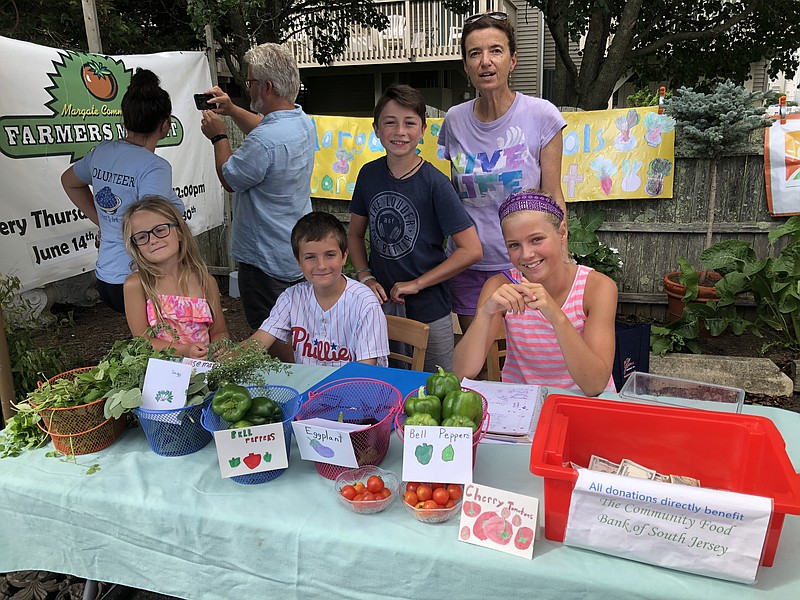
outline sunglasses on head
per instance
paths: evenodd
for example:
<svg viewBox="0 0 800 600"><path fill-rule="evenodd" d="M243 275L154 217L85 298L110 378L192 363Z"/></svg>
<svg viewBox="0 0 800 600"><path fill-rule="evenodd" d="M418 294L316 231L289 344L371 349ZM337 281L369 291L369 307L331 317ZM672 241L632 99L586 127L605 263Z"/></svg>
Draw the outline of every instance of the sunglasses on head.
<svg viewBox="0 0 800 600"><path fill-rule="evenodd" d="M467 17L464 22L464 25L468 25L476 22L484 18L489 18L498 21L504 21L508 20L508 15L503 12L495 11L497 12L492 12L477 14Z"/></svg>

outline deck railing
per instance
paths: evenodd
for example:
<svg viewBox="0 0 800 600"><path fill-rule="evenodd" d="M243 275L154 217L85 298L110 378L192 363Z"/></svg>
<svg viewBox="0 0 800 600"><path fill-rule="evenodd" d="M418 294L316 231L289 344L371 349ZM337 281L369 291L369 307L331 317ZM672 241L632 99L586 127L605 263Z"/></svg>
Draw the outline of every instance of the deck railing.
<svg viewBox="0 0 800 600"><path fill-rule="evenodd" d="M334 61L333 66L364 64L452 60L460 59L460 41L465 15L458 15L445 9L439 1L425 0L385 1L376 0L375 4L389 18L389 27L383 31L350 24L350 37L345 53ZM312 41L304 31L289 38L286 43L292 48L300 68L321 66L314 60ZM474 0L474 14L492 11L506 11L514 24L516 20L516 7L508 0Z"/></svg>

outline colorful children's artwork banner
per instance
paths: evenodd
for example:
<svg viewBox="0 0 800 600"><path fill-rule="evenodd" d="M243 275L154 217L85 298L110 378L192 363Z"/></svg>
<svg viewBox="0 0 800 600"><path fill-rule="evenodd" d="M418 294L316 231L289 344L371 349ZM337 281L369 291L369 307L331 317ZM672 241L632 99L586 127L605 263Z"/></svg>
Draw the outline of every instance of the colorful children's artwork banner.
<svg viewBox="0 0 800 600"><path fill-rule="evenodd" d="M568 125L563 131L562 188L566 202L618 199L656 198L672 198L674 167L674 139L675 120L664 114L658 114L657 107L562 113Z"/></svg>
<svg viewBox="0 0 800 600"><path fill-rule="evenodd" d="M0 55L11 58L0 63L0 79L3 83L0 110L0 274L17 276L26 290L94 269L97 253L94 242L99 229L69 201L59 181L62 173L101 141L121 139L126 135L121 116L121 99L137 66L151 70L159 76L163 88L170 94L173 106L172 126L167 137L160 142L156 152L172 164L174 191L185 202L187 222L196 234L223 223L223 192L215 171L213 150L200 129L200 118L192 96L211 87L210 71L204 52L172 52L149 55L107 56L50 48L0 37Z"/></svg>
<svg viewBox="0 0 800 600"><path fill-rule="evenodd" d="M563 132L562 189L567 202L652 197L672 198L674 167L674 120L649 108L563 113L567 125ZM311 185L311 197L350 200L361 166L384 155L384 149L374 132L371 118L311 116L316 129L317 147ZM450 176L450 168L437 141L443 118L428 118L428 127L419 145L419 153L445 174Z"/></svg>
<svg viewBox="0 0 800 600"><path fill-rule="evenodd" d="M363 165L385 155L385 151L372 126L373 118L327 116L314 116L310 117L315 127L317 140L314 167L311 183L311 196L319 198L350 200L360 170ZM438 145L438 135L443 118L428 119L426 130L418 146L418 153L449 177L450 173L450 164L441 157L443 151Z"/></svg>
<svg viewBox="0 0 800 600"><path fill-rule="evenodd" d="M767 199L770 214L774 216L787 216L800 214L800 116L793 116L786 119L785 124L776 119L770 128L765 130L765 146L764 150L765 164L765 175Z"/></svg>

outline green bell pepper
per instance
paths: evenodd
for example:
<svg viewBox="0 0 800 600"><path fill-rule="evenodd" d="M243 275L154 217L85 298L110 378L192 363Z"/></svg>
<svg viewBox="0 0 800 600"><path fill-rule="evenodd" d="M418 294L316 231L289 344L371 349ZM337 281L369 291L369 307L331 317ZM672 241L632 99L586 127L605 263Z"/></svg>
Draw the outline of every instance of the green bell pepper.
<svg viewBox="0 0 800 600"><path fill-rule="evenodd" d="M242 419L242 420L237 421L231 425L230 425L229 429L235 429L252 427L254 424L250 421L246 419Z"/></svg>
<svg viewBox="0 0 800 600"><path fill-rule="evenodd" d="M435 395L429 395L425 393L425 387L420 387L417 396L413 396L407 399L405 405L405 412L410 417L418 413L423 413L428 415L436 421L433 425L438 425L441 418L441 407L442 409L441 399Z"/></svg>
<svg viewBox="0 0 800 600"><path fill-rule="evenodd" d="M447 418L440 424L444 427L470 427L475 434L478 429L478 425L472 420L467 417L459 415L455 415Z"/></svg>
<svg viewBox="0 0 800 600"><path fill-rule="evenodd" d="M461 385L459 380L455 373L449 372L445 372L441 366L437 366L438 372L429 376L426 381L426 390L428 394L438 396L440 400L444 400L447 394L452 391L461 391Z"/></svg>
<svg viewBox="0 0 800 600"><path fill-rule="evenodd" d="M444 419L455 416L464 416L476 423L480 423L483 416L483 408L481 396L476 392L469 390L450 391L445 398L442 407L442 414Z"/></svg>
<svg viewBox="0 0 800 600"><path fill-rule="evenodd" d="M235 384L229 383L221 387L214 396L212 402L212 410L228 423L234 423L242 419L246 415L252 404L252 400L249 391L245 387Z"/></svg>
<svg viewBox="0 0 800 600"><path fill-rule="evenodd" d="M405 422L404 426L416 425L417 426L437 426L439 425L438 421L429 414L425 413L418 412L408 417Z"/></svg>
<svg viewBox="0 0 800 600"><path fill-rule="evenodd" d="M283 413L281 405L267 397L257 397L252 399L251 405L244 418L249 421L254 425L259 425L277 423L281 422L283 418Z"/></svg>

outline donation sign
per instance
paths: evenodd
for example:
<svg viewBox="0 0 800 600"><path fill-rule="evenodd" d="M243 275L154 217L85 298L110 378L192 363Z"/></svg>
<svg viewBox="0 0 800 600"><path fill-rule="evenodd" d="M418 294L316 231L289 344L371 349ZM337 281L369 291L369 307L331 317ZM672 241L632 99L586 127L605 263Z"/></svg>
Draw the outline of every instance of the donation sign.
<svg viewBox="0 0 800 600"><path fill-rule="evenodd" d="M564 543L638 561L693 573L747 583L754 583L772 511L772 499L719 490L672 484L611 474L579 468L576 486L573 491Z"/></svg>

